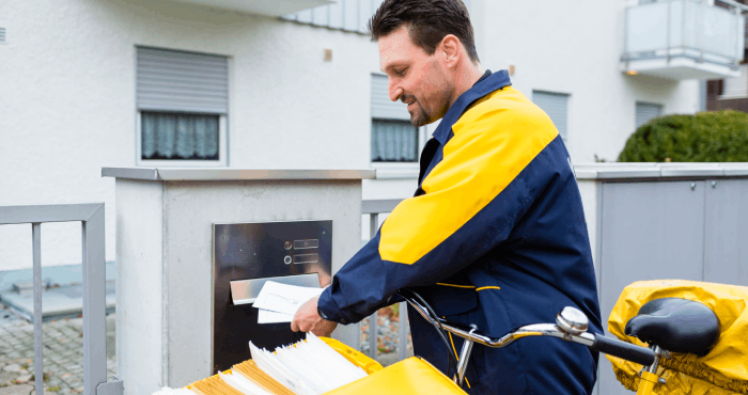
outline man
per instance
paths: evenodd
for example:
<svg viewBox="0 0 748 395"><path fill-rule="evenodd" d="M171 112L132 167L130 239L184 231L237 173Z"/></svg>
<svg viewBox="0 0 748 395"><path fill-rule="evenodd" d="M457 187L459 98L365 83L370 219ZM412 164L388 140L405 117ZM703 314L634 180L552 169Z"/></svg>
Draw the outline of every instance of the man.
<svg viewBox="0 0 748 395"><path fill-rule="evenodd" d="M443 119L422 152L419 186L414 197L403 201L394 209L374 238L336 274L330 287L298 310L291 328L327 336L338 324L356 323L392 301L396 290L407 286L421 294L441 317L467 325L474 324L482 331L498 337L524 324L554 322L555 314L565 306L576 306L590 318L590 330L602 334L590 246L578 188L563 141L547 115L511 86L507 72L484 72L480 65L467 10L460 0L385 0L369 23L373 41L378 41L381 68L389 77L389 98L407 103L413 125L419 126ZM501 350L475 346L468 366L466 390L474 394L589 394L594 384L597 356L586 347L550 338L536 337L521 340ZM416 353L447 374L448 352L434 328L410 308L408 313ZM462 339L450 337L457 355Z"/></svg>

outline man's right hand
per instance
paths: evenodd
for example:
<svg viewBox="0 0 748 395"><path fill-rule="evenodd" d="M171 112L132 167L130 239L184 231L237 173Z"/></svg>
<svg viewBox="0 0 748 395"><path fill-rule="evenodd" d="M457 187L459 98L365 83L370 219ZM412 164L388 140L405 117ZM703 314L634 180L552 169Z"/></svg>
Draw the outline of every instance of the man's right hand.
<svg viewBox="0 0 748 395"><path fill-rule="evenodd" d="M317 336L324 336L328 337L334 330L338 326L336 322L324 320L318 313L317 309L319 297L315 297L304 303L298 310L295 315L291 324L292 331L310 332Z"/></svg>

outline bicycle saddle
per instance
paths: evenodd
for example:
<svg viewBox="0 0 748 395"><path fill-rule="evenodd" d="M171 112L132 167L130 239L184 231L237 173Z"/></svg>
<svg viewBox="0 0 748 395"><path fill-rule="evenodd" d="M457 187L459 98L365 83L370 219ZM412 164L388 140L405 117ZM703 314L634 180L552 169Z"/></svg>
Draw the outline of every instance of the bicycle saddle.
<svg viewBox="0 0 748 395"><path fill-rule="evenodd" d="M715 313L707 306L699 302L677 298L662 298L653 300L643 305L639 310L638 315L627 322L625 329L626 335L634 336L651 345L656 345L668 351L699 354L704 355L711 349L718 339L719 335L719 322Z"/></svg>

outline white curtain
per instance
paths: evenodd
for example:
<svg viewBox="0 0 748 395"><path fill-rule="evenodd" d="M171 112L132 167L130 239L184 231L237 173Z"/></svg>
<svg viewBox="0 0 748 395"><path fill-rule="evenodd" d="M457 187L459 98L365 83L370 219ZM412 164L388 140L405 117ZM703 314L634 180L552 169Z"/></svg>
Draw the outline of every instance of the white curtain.
<svg viewBox="0 0 748 395"><path fill-rule="evenodd" d="M418 129L408 121L384 120L373 119L372 124L372 161L377 162L418 162Z"/></svg>
<svg viewBox="0 0 748 395"><path fill-rule="evenodd" d="M142 159L180 159L203 160L218 160L219 115L209 115L141 112L142 123L141 127L142 141Z"/></svg>

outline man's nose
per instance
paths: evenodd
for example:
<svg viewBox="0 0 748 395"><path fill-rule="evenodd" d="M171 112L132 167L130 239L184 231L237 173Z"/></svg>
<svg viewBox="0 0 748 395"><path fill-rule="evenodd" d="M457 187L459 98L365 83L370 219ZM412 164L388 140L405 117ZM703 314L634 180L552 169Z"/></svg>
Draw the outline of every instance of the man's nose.
<svg viewBox="0 0 748 395"><path fill-rule="evenodd" d="M390 99L394 102L398 101L399 100L403 93L403 89L400 87L390 82L388 87L389 95Z"/></svg>

